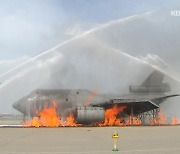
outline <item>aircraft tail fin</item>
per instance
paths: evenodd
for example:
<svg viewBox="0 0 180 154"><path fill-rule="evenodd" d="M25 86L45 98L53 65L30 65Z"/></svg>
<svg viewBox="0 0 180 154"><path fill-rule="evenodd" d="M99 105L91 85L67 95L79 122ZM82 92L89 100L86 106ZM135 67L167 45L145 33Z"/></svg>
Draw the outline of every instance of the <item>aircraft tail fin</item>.
<svg viewBox="0 0 180 154"><path fill-rule="evenodd" d="M151 73L143 83L139 86L131 86L129 87L129 91L132 93L161 93L170 92L170 87L169 83L163 83L164 75L164 74L156 70L155 71Z"/></svg>
<svg viewBox="0 0 180 154"><path fill-rule="evenodd" d="M164 78L164 74L156 70L153 72L152 72L142 84L141 86L154 86L161 85Z"/></svg>

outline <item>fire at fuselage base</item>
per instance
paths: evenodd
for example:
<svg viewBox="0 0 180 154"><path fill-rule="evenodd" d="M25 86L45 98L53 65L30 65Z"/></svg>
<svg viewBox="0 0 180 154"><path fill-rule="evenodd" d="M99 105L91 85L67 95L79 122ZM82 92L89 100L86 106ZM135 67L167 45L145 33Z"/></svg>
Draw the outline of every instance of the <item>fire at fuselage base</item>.
<svg viewBox="0 0 180 154"><path fill-rule="evenodd" d="M129 89L130 93L125 95L105 94L101 94L97 93L97 90L92 92L87 90L79 89L81 90L65 89L53 89L51 90L39 89L32 92L27 96L18 101L13 104L13 107L22 113L26 116L32 118L32 120L24 123L26 125L38 127L45 127L74 126L90 125L99 126L116 126L139 125L143 125L147 124L147 120L149 125L161 125L168 124L167 119L160 112L159 105L169 98L179 96L175 94L164 94L170 91L170 85L167 83L163 83L164 74L154 70L140 86L130 86ZM178 120L173 117L172 122L174 124L179 124Z"/></svg>
<svg viewBox="0 0 180 154"><path fill-rule="evenodd" d="M103 114L104 114L104 119L98 119L103 121L98 121L96 118L96 122L88 123L80 123L82 119L78 119L80 120L78 121L77 113L71 113L67 116L65 120L62 120L56 111L57 107L56 103L53 99L52 101L52 107L44 108L38 115L38 116L33 117L32 120L26 121L22 124L22 127L64 127L71 126L69 127L89 126L101 126L99 127L108 126L138 126L142 125L142 122L138 117L130 115L131 116L123 116L123 111L128 107L124 106L119 106L116 104L111 107L112 108L107 108ZM168 125L167 119L163 114L159 112L156 118L153 119L149 119L150 126L151 125ZM175 125L179 124L179 121L173 117L172 120L171 125Z"/></svg>

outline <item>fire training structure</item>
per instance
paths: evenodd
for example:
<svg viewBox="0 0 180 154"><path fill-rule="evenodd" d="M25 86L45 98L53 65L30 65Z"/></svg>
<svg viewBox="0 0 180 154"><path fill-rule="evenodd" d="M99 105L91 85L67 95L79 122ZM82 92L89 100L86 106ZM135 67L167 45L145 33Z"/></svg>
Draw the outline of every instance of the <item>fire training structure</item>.
<svg viewBox="0 0 180 154"><path fill-rule="evenodd" d="M22 113L27 117L35 117L40 118L41 112L47 108L52 108L52 100L56 102L56 106L55 110L61 122L60 126L64 125L61 123L67 123L67 118L71 115L76 123L81 124L91 124L100 126L127 125L140 125L145 124L146 118L150 119L151 124L158 124L157 119L159 115L159 106L162 102L171 97L180 96L175 94L164 94L170 91L170 85L167 83L163 83L164 76L165 75L158 71L153 71L142 84L141 86L129 86L129 94L124 95L104 94L97 94L97 91L91 92L87 90L79 89L81 90L65 89L51 89L53 90L38 89L32 92L27 96L14 103L13 107Z"/></svg>

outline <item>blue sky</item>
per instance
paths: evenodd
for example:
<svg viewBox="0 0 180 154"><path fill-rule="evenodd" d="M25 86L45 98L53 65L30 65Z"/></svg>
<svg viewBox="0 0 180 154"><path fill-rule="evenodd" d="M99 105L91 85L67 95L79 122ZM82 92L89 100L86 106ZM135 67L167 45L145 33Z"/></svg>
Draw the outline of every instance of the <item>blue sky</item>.
<svg viewBox="0 0 180 154"><path fill-rule="evenodd" d="M0 60L16 59L22 56L28 56L32 57L58 44L71 37L65 33L70 29L72 29L78 25L79 25L80 29L85 30L92 28L94 25L101 24L105 23L109 21L148 11L164 7L168 1L164 0L100 0L36 0L32 0L28 1L22 0L0 0L0 18L1 22L0 27Z"/></svg>

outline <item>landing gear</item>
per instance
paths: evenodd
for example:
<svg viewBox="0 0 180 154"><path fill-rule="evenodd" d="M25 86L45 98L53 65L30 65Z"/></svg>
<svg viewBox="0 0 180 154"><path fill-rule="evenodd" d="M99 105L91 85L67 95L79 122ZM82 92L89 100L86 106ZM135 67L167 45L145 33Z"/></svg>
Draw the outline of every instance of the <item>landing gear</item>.
<svg viewBox="0 0 180 154"><path fill-rule="evenodd" d="M150 111L145 112L137 115L137 116L141 121L143 126L144 125L152 125L154 120L155 122L157 118L160 110L160 108L155 108L157 109L154 109Z"/></svg>

